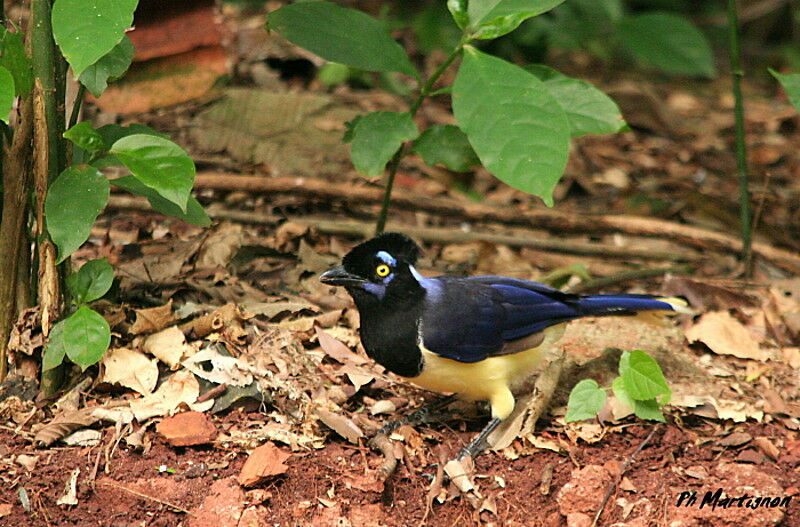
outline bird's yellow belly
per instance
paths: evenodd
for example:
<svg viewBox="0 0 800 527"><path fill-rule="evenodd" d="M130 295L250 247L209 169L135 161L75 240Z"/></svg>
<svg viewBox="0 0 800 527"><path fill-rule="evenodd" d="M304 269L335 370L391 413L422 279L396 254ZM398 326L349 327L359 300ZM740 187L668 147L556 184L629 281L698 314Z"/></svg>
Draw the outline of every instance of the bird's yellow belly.
<svg viewBox="0 0 800 527"><path fill-rule="evenodd" d="M464 363L439 356L430 351L422 349L424 364L421 374L407 380L416 385L429 390L455 393L467 400L489 400L496 417L504 418L513 411L514 399L510 395L510 390L531 375L540 363L546 352L563 335L564 329L563 324L544 329L544 339L541 344L533 348L513 354L491 357L479 362L471 363Z"/></svg>

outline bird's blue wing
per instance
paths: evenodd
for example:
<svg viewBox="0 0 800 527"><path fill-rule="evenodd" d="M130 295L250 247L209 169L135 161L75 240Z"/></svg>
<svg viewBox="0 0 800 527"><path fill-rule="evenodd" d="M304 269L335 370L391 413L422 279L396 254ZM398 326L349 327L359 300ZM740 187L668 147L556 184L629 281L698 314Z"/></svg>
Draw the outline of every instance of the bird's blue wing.
<svg viewBox="0 0 800 527"><path fill-rule="evenodd" d="M462 362L477 362L491 356L501 354L505 345L560 323L586 316L631 315L643 310L671 310L673 306L648 295L597 295L583 296L566 293L539 283L518 279L494 276L467 278L440 277L424 279L423 285L428 292L422 322L422 336L425 347L438 355Z"/></svg>

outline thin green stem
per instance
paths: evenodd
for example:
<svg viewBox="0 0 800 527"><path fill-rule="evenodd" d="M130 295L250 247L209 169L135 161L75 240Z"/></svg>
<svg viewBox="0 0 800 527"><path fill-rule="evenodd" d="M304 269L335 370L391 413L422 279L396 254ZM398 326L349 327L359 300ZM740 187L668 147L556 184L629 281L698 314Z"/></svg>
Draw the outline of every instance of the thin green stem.
<svg viewBox="0 0 800 527"><path fill-rule="evenodd" d="M407 146L403 145L395 154L389 162L387 178L382 205L376 224L375 235L383 233L388 215L388 211L391 201L391 195L396 174L401 160L409 152ZM434 72L421 87L419 93L411 105L409 112L412 117L414 117L425 99L430 95L433 88L438 80L444 72L461 53L466 40L464 40L456 47L439 67Z"/></svg>
<svg viewBox="0 0 800 527"><path fill-rule="evenodd" d="M67 129L69 129L76 125L79 115L82 104L84 100L86 91L86 87L82 83L80 83L78 89L70 116L68 124Z"/></svg>
<svg viewBox="0 0 800 527"><path fill-rule="evenodd" d="M739 198L742 245L742 251L741 258L745 265L745 274L749 276L752 269L752 217L750 203L749 178L744 123L744 108L741 87L741 80L744 75L741 65L741 53L739 40L737 7L736 0L728 0L727 8L729 31L729 44L730 62L734 100L735 126L735 139L736 155L740 192Z"/></svg>

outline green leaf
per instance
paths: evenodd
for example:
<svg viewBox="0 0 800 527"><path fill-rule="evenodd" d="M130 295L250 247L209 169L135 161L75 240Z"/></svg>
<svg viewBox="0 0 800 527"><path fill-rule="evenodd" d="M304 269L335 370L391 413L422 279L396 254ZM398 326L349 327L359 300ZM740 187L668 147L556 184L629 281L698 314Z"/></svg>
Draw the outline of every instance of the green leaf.
<svg viewBox="0 0 800 527"><path fill-rule="evenodd" d="M468 9L471 35L475 38L484 39L492 39L506 34L517 28L523 21L548 11L565 1L563 0L470 0Z"/></svg>
<svg viewBox="0 0 800 527"><path fill-rule="evenodd" d="M665 420L661 410L661 406L656 399L640 400L635 400L630 396L625 388L623 377L616 377L612 384L612 390L614 394L620 401L631 409L637 417L641 419L661 421Z"/></svg>
<svg viewBox="0 0 800 527"><path fill-rule="evenodd" d="M423 9L417 12L413 19L411 26L414 32L419 50L427 54L436 49L444 50L448 53L458 45L463 33L456 24L444 4L440 2L433 2Z"/></svg>
<svg viewBox="0 0 800 527"><path fill-rule="evenodd" d="M782 74L768 67L769 72L779 81L787 95L792 105L795 107L796 111L800 112L800 74Z"/></svg>
<svg viewBox="0 0 800 527"><path fill-rule="evenodd" d="M48 336L48 339L42 361L42 367L43 371L47 371L60 365L63 361L66 351L63 335L64 321L62 320L53 325Z"/></svg>
<svg viewBox="0 0 800 527"><path fill-rule="evenodd" d="M457 25L460 29L464 29L469 23L469 15L467 9L467 0L447 0L447 7Z"/></svg>
<svg viewBox="0 0 800 527"><path fill-rule="evenodd" d="M268 29L274 30L291 42L312 52L327 60L348 65L352 67L369 71L386 72L401 72L416 77L417 73L404 50L391 36L381 22L360 11L341 7L330 2L317 1L295 3L286 5L268 15Z"/></svg>
<svg viewBox="0 0 800 527"><path fill-rule="evenodd" d="M52 8L52 28L54 38L71 67L77 79L86 69L111 51L123 38L125 31L132 26L134 12L139 0L56 0Z"/></svg>
<svg viewBox="0 0 800 527"><path fill-rule="evenodd" d="M624 352L621 357L619 365L619 373L623 380L625 389L632 399L642 401L653 399L659 396L669 396L671 391L658 363L648 354L640 350L636 350L629 352Z"/></svg>
<svg viewBox="0 0 800 527"><path fill-rule="evenodd" d="M10 71L4 67L0 65L0 120L8 124L9 115L13 107L15 96L15 86L14 79Z"/></svg>
<svg viewBox="0 0 800 527"><path fill-rule="evenodd" d="M111 334L109 325L101 315L85 305L81 305L74 313L64 320L63 333L63 338L67 356L83 370L98 362L109 347Z"/></svg>
<svg viewBox="0 0 800 527"><path fill-rule="evenodd" d="M128 69L132 61L134 53L134 47L128 36L124 35L121 41L105 55L96 62L88 67L80 76L79 81L96 97L100 97L106 88L109 81L112 81L122 76Z"/></svg>
<svg viewBox="0 0 800 527"><path fill-rule="evenodd" d="M576 384L570 392L565 419L568 422L578 421L588 419L595 417L605 404L606 398L606 394L604 390L600 388L596 381L589 379L584 379Z"/></svg>
<svg viewBox="0 0 800 527"><path fill-rule="evenodd" d="M639 62L656 67L667 73L681 75L714 77L716 73L711 46L705 36L687 19L674 14L663 12L649 12L644 14L625 17L619 22L618 31L621 43L633 56Z"/></svg>
<svg viewBox="0 0 800 527"><path fill-rule="evenodd" d="M458 172L466 171L480 162L466 136L456 125L435 125L425 130L414 143L413 151L421 155L426 164L430 166L440 163L449 169Z"/></svg>
<svg viewBox="0 0 800 527"><path fill-rule="evenodd" d="M145 125L135 123L128 126L124 126L113 124L101 126L97 131L103 139L105 145L111 145L123 137L139 134L151 135L169 140L169 136L156 131ZM92 153L76 147L73 152L73 164L89 163L91 160L91 165L100 168L112 166L121 166L122 164L117 157L112 154L106 154L96 159L92 159Z"/></svg>
<svg viewBox="0 0 800 527"><path fill-rule="evenodd" d="M32 63L25 50L24 42L21 34L17 32L12 32L0 26L0 32L2 35L0 42L0 66L4 67L9 70L14 78L14 83L16 90L16 95L25 97L32 90L33 82Z"/></svg>
<svg viewBox="0 0 800 527"><path fill-rule="evenodd" d="M548 205L552 205L552 192L566 165L569 146L569 124L563 111L544 85L532 74L512 64L467 46L464 57L453 87L453 111L459 123L485 167L501 180L518 189L540 196Z"/></svg>
<svg viewBox="0 0 800 527"><path fill-rule="evenodd" d="M116 141L112 146L110 152L122 162L140 182L153 189L165 199L177 205L182 211L186 213L187 204L194 181L195 173L195 166L193 161L181 147L167 139L151 135L137 134L124 137Z"/></svg>
<svg viewBox="0 0 800 527"><path fill-rule="evenodd" d="M64 132L63 136L71 141L77 146L85 150L92 152L106 150L108 147L100 133L87 121L83 121L78 123L68 130Z"/></svg>
<svg viewBox="0 0 800 527"><path fill-rule="evenodd" d="M104 208L108 200L110 187L107 178L95 168L87 165L73 165L62 172L50 185L45 202L46 225L51 238L58 248L59 255L57 260L58 264L81 246L88 238L93 224L96 218Z"/></svg>
<svg viewBox="0 0 800 527"><path fill-rule="evenodd" d="M661 422L665 422L665 418L661 410L661 405L654 399L647 400L635 400L635 404L633 409L636 416L641 419L646 420L652 420Z"/></svg>
<svg viewBox="0 0 800 527"><path fill-rule="evenodd" d="M78 272L67 277L67 286L75 299L75 303L79 304L91 302L100 298L109 291L113 283L114 273L112 266L106 258L90 260L81 267Z"/></svg>
<svg viewBox="0 0 800 527"><path fill-rule="evenodd" d="M524 67L536 76L544 83L550 93L563 109L569 122L572 137L576 137L589 134L599 134L617 133L624 129L626 124L622 118L620 109L613 100L604 93L589 83L581 80L569 77L549 67L537 64Z"/></svg>
<svg viewBox="0 0 800 527"><path fill-rule="evenodd" d="M146 197L154 209L166 215L176 217L188 223L202 227L206 227L211 224L211 220L208 216L200 203L192 196L188 199L186 212L181 211L178 206L160 196L156 191L140 182L139 180L132 176L126 176L109 181L111 184L133 194Z"/></svg>
<svg viewBox="0 0 800 527"><path fill-rule="evenodd" d="M403 144L403 142L415 139L418 134L417 128L409 113L385 112L374 112L360 117L354 125L352 129L351 156L353 163L357 170L371 177L380 176L387 163Z"/></svg>

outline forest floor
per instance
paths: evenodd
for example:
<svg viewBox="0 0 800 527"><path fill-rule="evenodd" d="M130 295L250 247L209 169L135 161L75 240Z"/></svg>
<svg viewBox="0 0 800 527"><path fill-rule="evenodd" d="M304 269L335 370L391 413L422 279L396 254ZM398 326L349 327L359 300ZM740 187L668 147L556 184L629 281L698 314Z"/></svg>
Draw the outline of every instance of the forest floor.
<svg viewBox="0 0 800 527"><path fill-rule="evenodd" d="M522 433L504 448L478 456L466 492L442 475L442 467L486 422L484 407L460 403L438 422L398 429L391 437L389 456L400 460L393 475L380 477L388 455L369 447L369 436L394 415L405 414L434 397L384 372L365 356L357 338L358 316L347 294L319 283L318 276L372 231L382 195L382 183L356 174L340 141L345 121L366 110L404 110L402 100L376 90L326 89L310 79L252 64L250 81L203 100L125 117L97 114L97 121L142 122L175 138L198 162L196 194L216 223L205 230L154 214L143 201L116 194L75 261L107 256L118 270L118 297L96 305L114 329L112 348L100 367L74 373L72 389L54 402L37 399L33 383L44 337L23 318L13 338L16 373L0 386L0 525L61 526L311 526L496 525L589 526L597 514L599 526L800 526L800 118L769 80L745 85L756 228L753 277L745 279L738 258L738 185L733 147L733 105L728 81L678 81L600 68L584 55L556 56L557 68L592 82L615 98L633 131L576 140L552 210L479 169L466 175L428 167L413 155L400 165L389 228L409 233L426 249L420 267L423 274L496 274L549 282L581 292L620 291L674 294L686 297L697 315L677 317L669 327L655 327L619 318L573 322L562 342L568 361L549 409L531 433ZM641 421L612 396L596 422L564 423L566 396L577 380L590 377L608 387L622 350L643 349L658 359L673 391L663 424ZM420 125L449 123L447 99L432 99L419 112Z"/></svg>

